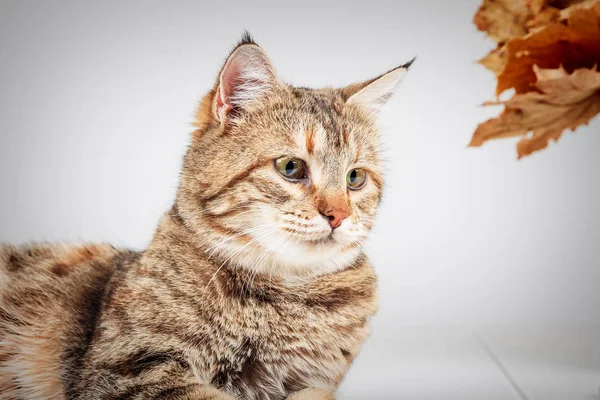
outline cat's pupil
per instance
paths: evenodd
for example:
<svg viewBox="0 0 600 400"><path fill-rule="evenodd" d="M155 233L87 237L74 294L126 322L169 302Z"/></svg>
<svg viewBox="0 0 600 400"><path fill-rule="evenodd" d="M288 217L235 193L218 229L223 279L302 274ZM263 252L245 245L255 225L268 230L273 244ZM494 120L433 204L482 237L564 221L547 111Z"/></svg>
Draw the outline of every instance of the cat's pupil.
<svg viewBox="0 0 600 400"><path fill-rule="evenodd" d="M294 172L295 168L295 166L294 162L290 160L286 165L285 167L286 171L286 174L290 175Z"/></svg>
<svg viewBox="0 0 600 400"><path fill-rule="evenodd" d="M357 174L356 170L352 170L354 171L351 171L350 176L350 181L352 184L356 180Z"/></svg>

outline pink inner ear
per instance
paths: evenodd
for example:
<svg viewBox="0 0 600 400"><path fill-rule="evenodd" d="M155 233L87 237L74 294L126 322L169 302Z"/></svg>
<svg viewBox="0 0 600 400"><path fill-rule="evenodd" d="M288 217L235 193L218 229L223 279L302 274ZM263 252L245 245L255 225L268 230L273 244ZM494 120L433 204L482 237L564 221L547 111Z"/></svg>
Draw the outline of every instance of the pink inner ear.
<svg viewBox="0 0 600 400"><path fill-rule="evenodd" d="M234 95L236 88L240 81L239 76L241 71L240 64L237 60L231 59L230 58L221 74L219 88L217 92L217 97L216 101L217 113L221 121L225 121L228 115L233 109L231 99Z"/></svg>
<svg viewBox="0 0 600 400"><path fill-rule="evenodd" d="M224 103L222 97L221 92L221 88L217 91L216 106L216 112L218 117L220 121L224 122L226 119L227 114L229 114L232 109L232 106Z"/></svg>
<svg viewBox="0 0 600 400"><path fill-rule="evenodd" d="M220 100L225 104L231 104L230 100L234 95L236 88L240 84L240 80L241 66L239 61L235 59L230 59L227 63L221 75L220 82Z"/></svg>
<svg viewBox="0 0 600 400"><path fill-rule="evenodd" d="M257 99L265 94L269 87L273 86L277 79L274 71L268 59L259 47L252 45L244 45L235 50L226 63L219 77L219 87L216 100L216 111L219 118L222 122L242 112L243 108L249 103Z"/></svg>

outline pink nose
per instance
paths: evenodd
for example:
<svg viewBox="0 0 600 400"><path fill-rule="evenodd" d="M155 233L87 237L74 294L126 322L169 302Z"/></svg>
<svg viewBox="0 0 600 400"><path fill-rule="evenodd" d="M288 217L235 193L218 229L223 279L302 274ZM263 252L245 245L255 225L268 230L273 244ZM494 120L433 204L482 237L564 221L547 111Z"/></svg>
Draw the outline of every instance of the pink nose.
<svg viewBox="0 0 600 400"><path fill-rule="evenodd" d="M348 215L348 211L344 209L335 209L331 208L322 212L322 214L328 219L330 226L334 229L340 226L342 222Z"/></svg>

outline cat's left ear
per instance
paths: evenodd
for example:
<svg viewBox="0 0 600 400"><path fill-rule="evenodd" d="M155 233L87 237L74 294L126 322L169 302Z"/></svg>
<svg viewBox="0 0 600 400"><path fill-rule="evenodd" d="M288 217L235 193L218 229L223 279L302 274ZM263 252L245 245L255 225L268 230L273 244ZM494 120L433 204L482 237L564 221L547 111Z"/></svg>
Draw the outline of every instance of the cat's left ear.
<svg viewBox="0 0 600 400"><path fill-rule="evenodd" d="M389 71L373 79L357 84L350 85L341 90L342 94L346 99L346 104L356 104L372 115L377 116L388 101L396 91L406 74L409 68L416 58L414 58L407 63Z"/></svg>
<svg viewBox="0 0 600 400"><path fill-rule="evenodd" d="M229 56L219 75L215 97L215 105L217 118L223 123L248 108L255 102L265 98L279 83L275 69L265 52L253 41L249 34L245 34L242 40Z"/></svg>

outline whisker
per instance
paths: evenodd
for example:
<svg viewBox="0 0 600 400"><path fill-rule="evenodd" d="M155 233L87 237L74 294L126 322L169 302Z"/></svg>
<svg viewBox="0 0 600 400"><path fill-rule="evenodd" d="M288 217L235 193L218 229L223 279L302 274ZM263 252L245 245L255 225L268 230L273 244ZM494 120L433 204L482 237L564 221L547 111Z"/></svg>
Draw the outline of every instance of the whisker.
<svg viewBox="0 0 600 400"><path fill-rule="evenodd" d="M204 290L205 291L222 267L229 261L237 254L244 250L245 248L254 242L263 238L277 231L280 228L276 225L272 230L263 235L254 238L247 243L239 249L235 250L218 268L213 275L207 284Z"/></svg>
<svg viewBox="0 0 600 400"><path fill-rule="evenodd" d="M251 270L253 270L256 266L256 271L253 276L251 282L249 286L250 287L252 286L255 278L258 273L260 263L270 254L271 254L277 249L280 244L287 237L283 236L282 236L275 245L275 247L271 249L267 249L261 253L261 255L257 258L256 262L252 264Z"/></svg>
<svg viewBox="0 0 600 400"><path fill-rule="evenodd" d="M207 248L206 252L210 251L208 258L209 260L216 250L221 247L226 243L238 237L260 230L265 229L269 227L274 226L275 223L269 223L267 224L263 224L249 228L245 230L231 236L228 236L224 239L219 242L212 245Z"/></svg>
<svg viewBox="0 0 600 400"><path fill-rule="evenodd" d="M269 287L272 287L272 272L274 268L276 259L273 259L269 270ZM289 237L289 238L282 248L282 249L286 247L291 241L292 239L298 235L297 231L296 233Z"/></svg>
<svg viewBox="0 0 600 400"><path fill-rule="evenodd" d="M245 208L251 207L254 203L245 203L247 204L238 205L229 209L225 210L225 211L220 213L216 213L211 210L207 209L196 211L185 211L185 214L204 215L210 214L211 215L217 217L221 216L226 213L234 211ZM253 210L249 210L247 211L251 211Z"/></svg>

